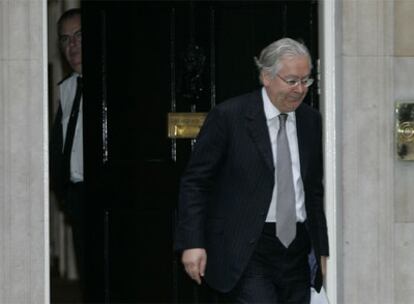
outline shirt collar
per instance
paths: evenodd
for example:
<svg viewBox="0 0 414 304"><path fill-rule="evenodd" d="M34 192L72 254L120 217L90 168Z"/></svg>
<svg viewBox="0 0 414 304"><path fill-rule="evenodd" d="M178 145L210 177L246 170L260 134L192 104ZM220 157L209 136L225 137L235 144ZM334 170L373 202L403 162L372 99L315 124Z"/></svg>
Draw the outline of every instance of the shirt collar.
<svg viewBox="0 0 414 304"><path fill-rule="evenodd" d="M273 105L269 98L266 90L265 87L262 87L262 97L264 106L264 110L265 114L267 120L271 120L278 116L281 112ZM287 112L288 116L288 120L292 120L295 121L295 112Z"/></svg>

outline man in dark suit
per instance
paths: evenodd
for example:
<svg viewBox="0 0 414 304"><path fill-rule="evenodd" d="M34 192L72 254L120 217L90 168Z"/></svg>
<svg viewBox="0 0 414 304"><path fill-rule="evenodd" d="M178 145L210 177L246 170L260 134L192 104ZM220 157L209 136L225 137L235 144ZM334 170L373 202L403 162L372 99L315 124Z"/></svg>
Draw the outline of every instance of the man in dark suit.
<svg viewBox="0 0 414 304"><path fill-rule="evenodd" d="M216 106L209 114L200 132L189 163L181 181L175 246L182 254L182 261L189 276L199 284L204 279L209 286L223 294L231 301L245 303L309 303L312 284L319 292L322 285L322 278L329 252L326 222L323 206L323 184L322 135L321 118L318 112L302 102L311 84L311 59L306 46L294 40L285 37L264 48L256 61L263 86L262 90L233 98ZM314 260L313 267L308 264Z"/></svg>
<svg viewBox="0 0 414 304"><path fill-rule="evenodd" d="M65 11L58 21L58 34L60 50L71 71L70 75L59 83L60 101L51 136L50 151L50 177L51 187L63 203L63 210L68 221L72 227L74 248L82 294L82 301L87 302L99 303L104 302L105 293L104 286L104 228L104 219L102 210L93 202L87 200L87 184L84 177L83 98L82 43L82 32L81 9L75 8Z"/></svg>

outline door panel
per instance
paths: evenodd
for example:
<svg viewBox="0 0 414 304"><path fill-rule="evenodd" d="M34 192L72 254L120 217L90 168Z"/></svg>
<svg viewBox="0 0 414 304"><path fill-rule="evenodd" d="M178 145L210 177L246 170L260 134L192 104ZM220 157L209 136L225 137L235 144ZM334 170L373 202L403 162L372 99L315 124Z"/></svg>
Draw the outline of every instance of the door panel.
<svg viewBox="0 0 414 304"><path fill-rule="evenodd" d="M191 152L192 139L171 140L167 136L167 112L207 112L216 104L229 97L247 92L260 87L253 59L266 44L285 36L303 39L315 57L317 53L316 1L87 1L83 1L83 66L85 87L84 91L85 173L91 218L96 218L89 224L101 227L93 229L96 236L90 246L102 247L102 255L94 258L100 261L103 280L99 282L102 292L102 301L121 302L216 302L216 295L205 286L199 287L188 279L184 273L178 256L173 253L173 241L179 179ZM305 101L317 107L316 85Z"/></svg>

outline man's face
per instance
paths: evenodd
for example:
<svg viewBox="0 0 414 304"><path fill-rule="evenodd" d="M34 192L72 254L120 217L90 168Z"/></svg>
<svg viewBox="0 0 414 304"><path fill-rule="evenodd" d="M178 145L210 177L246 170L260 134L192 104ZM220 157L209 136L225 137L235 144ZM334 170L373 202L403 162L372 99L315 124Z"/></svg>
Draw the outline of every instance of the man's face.
<svg viewBox="0 0 414 304"><path fill-rule="evenodd" d="M81 36L81 18L78 14L62 22L61 32L59 34L59 41L62 52L68 63L72 69L76 72L80 74L82 73L82 53L81 49L82 45Z"/></svg>
<svg viewBox="0 0 414 304"><path fill-rule="evenodd" d="M308 91L308 88L303 83L310 75L310 65L308 57L304 56L287 56L281 60L282 67L276 76L272 78L272 75L263 74L262 76L263 84L272 103L281 112L291 112L296 110L302 102ZM284 81L296 80L300 81L295 85L290 85Z"/></svg>

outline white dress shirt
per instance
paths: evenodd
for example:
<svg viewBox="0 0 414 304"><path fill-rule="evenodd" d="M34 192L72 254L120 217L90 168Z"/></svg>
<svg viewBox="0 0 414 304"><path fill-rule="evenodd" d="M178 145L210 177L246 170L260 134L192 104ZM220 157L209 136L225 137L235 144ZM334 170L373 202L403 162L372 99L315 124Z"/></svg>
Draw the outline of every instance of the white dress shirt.
<svg viewBox="0 0 414 304"><path fill-rule="evenodd" d="M296 216L298 222L304 222L306 219L306 212L304 202L304 189L300 171L300 163L296 124L296 119L295 112L287 112L288 115L286 123L286 129L292 161L292 169L296 203ZM275 167L275 183L271 202L266 219L266 222L275 222L276 220L277 184L276 172L277 168L276 158L277 144L277 135L279 128L279 120L278 115L281 113L271 102L264 87L262 89L262 97L264 105L264 110L270 138L272 150L274 167Z"/></svg>
<svg viewBox="0 0 414 304"><path fill-rule="evenodd" d="M80 182L84 181L83 170L83 119L82 104L83 98L81 98L79 112L75 131L73 144L71 154L71 174L70 178L73 183ZM77 77L81 75L73 72L72 76L66 79L59 85L60 93L60 100L62 111L62 120L63 140L63 144L66 139L66 132L71 112L74 99L76 93L77 81Z"/></svg>

